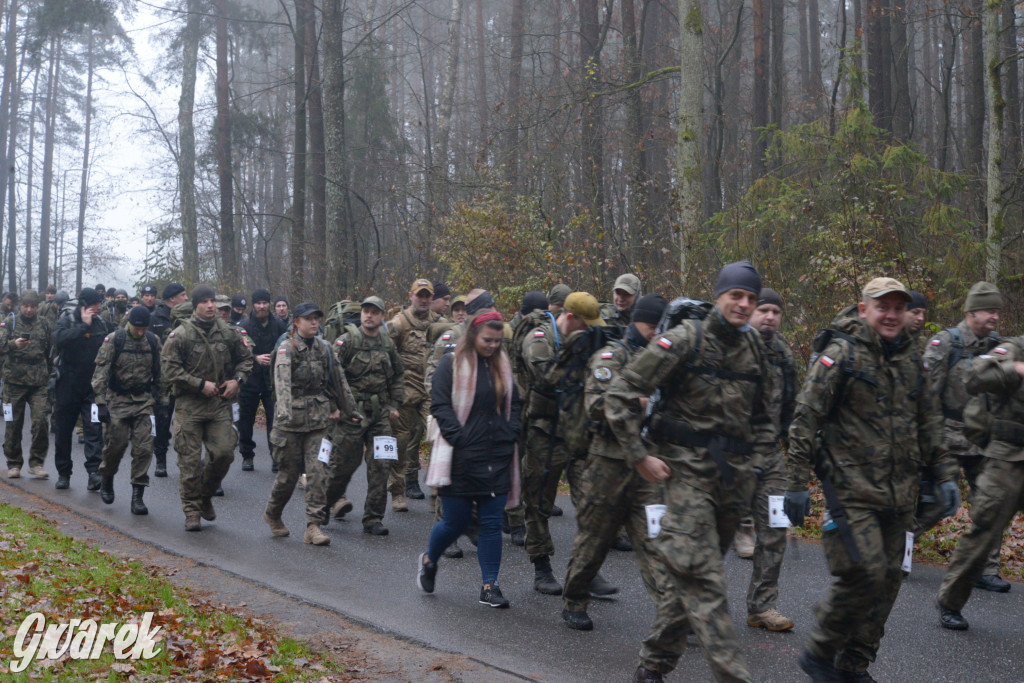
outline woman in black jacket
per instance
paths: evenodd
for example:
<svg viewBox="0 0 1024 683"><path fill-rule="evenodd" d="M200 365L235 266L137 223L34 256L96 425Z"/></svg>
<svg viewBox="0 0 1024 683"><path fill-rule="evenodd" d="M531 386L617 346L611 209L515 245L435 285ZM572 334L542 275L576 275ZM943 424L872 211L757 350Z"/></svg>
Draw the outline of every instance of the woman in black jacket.
<svg viewBox="0 0 1024 683"><path fill-rule="evenodd" d="M442 501L443 518L433 527L427 552L420 555L417 582L422 591L433 593L438 561L444 550L464 532L470 521L474 503L477 507L479 524L478 557L482 574L481 604L507 609L509 603L502 595L497 582L502 550L501 526L502 514L509 498L515 501L519 493L519 476L516 443L520 429L520 401L513 381L510 361L503 349L504 324L499 313L487 312L476 316L468 325L454 352L442 357L432 379L431 412L440 431L434 442L427 483L437 487Z"/></svg>

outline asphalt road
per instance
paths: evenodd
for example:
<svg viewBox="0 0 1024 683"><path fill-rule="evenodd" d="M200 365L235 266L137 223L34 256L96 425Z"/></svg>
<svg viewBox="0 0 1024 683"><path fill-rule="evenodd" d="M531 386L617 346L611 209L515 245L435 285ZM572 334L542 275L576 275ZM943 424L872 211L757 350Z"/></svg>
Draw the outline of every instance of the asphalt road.
<svg viewBox="0 0 1024 683"><path fill-rule="evenodd" d="M116 479L116 502L105 506L97 493L87 492L81 445L74 444L75 471L69 491L56 491L52 454L48 459L49 480L1 480L164 550L195 559L389 632L447 651L460 653L528 679L548 681L626 681L635 668L637 649L653 618L653 608L643 589L631 553L611 552L602 573L621 589L616 600L591 602L595 631L584 633L569 630L561 621L561 600L532 591L532 567L522 549L505 540L500 582L512 609L495 611L477 603L481 575L471 543L461 540L467 556L459 560L441 560L434 595L423 595L415 585L416 559L425 549L433 518L425 501L410 501L410 513L388 513L384 521L392 533L383 539L364 535L359 522L365 488L364 469L357 471L348 495L357 506L347 519L324 527L332 542L326 549L303 544L304 518L302 492L298 488L283 517L293 535L273 538L261 517L273 480L264 438L257 453L255 472L241 472L239 457L224 482L226 497L213 499L218 518L200 533L185 533L178 494L178 472L171 453L168 478L153 479L145 498L151 514L142 518L129 513L130 487L127 456ZM966 633L942 630L933 604L944 570L916 564L890 616L879 657L870 672L880 681L1024 681L1024 585L1017 583L1008 595L975 592L964 611L972 626ZM775 634L745 626L745 593L752 565L730 553L726 560L730 604L739 637L753 675L759 681L805 681L795 661L812 622L814 604L824 593L830 581L820 546L791 539L782 572L779 610L797 621L794 632ZM559 499L566 516L552 519L557 577L561 580L576 528L568 498ZM694 638L669 681L710 681L710 673Z"/></svg>

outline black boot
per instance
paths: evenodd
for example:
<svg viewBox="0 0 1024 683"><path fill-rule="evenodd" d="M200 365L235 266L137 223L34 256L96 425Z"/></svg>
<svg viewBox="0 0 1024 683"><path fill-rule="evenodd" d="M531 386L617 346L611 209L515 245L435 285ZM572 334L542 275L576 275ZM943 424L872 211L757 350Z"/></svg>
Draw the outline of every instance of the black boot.
<svg viewBox="0 0 1024 683"><path fill-rule="evenodd" d="M562 595L562 587L553 575L550 561L548 556L541 556L533 561L535 569L534 590L546 595Z"/></svg>
<svg viewBox="0 0 1024 683"><path fill-rule="evenodd" d="M102 501L106 504L113 504L115 497L113 486L113 482L114 480L112 476L103 476L101 481L100 492Z"/></svg>
<svg viewBox="0 0 1024 683"><path fill-rule="evenodd" d="M154 476L159 477L167 477L166 458L166 454L161 455L155 455L156 464L154 474Z"/></svg>
<svg viewBox="0 0 1024 683"><path fill-rule="evenodd" d="M88 474L88 479L87 490L92 492L99 491L102 485L103 477L97 472L93 472Z"/></svg>
<svg viewBox="0 0 1024 683"><path fill-rule="evenodd" d="M411 479L407 481L406 494L406 498L416 500L422 500L426 497L420 487L417 479Z"/></svg>
<svg viewBox="0 0 1024 683"><path fill-rule="evenodd" d="M132 488L131 508L131 513L137 515L148 515L148 509L143 501L143 497L145 486L139 485L133 485Z"/></svg>

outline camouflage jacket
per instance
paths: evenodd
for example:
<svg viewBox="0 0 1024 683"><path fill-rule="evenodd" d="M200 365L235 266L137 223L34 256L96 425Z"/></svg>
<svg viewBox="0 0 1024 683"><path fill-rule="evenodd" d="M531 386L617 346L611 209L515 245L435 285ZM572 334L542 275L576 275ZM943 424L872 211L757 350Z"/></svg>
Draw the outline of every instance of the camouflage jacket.
<svg viewBox="0 0 1024 683"><path fill-rule="evenodd" d="M632 306L628 309L624 311L619 311L616 307L614 303L606 303L600 305L600 315L607 325L624 329L631 323Z"/></svg>
<svg viewBox="0 0 1024 683"><path fill-rule="evenodd" d="M127 322L127 317L128 307L121 311L115 306L104 306L100 316L109 323L112 328L116 328L128 323Z"/></svg>
<svg viewBox="0 0 1024 683"><path fill-rule="evenodd" d="M51 352L53 327L47 318L37 314L33 319L26 318L20 313L8 316L4 322L0 322L0 354L3 358L3 380L8 383L29 386L47 386L52 365ZM18 349L15 341L26 334L31 342L23 349Z"/></svg>
<svg viewBox="0 0 1024 683"><path fill-rule="evenodd" d="M612 434L605 418L605 393L612 382L620 376L622 369L643 349L635 349L626 341L609 343L592 356L587 365L584 395L584 405L594 433L588 453L609 458L624 460L628 458L626 453Z"/></svg>
<svg viewBox="0 0 1024 683"><path fill-rule="evenodd" d="M176 396L190 395L202 398L202 388L206 380L219 384L228 380L235 379L244 384L252 370L253 360L249 345L235 327L215 317L209 332L204 332L201 326L204 322L193 316L175 327L166 340L161 353L161 371L164 379Z"/></svg>
<svg viewBox="0 0 1024 683"><path fill-rule="evenodd" d="M381 329L376 337L368 337L359 329L348 326L332 347L336 362L343 369L346 381L355 400L360 403L371 402L378 414L396 410L404 401L404 365L394 345Z"/></svg>
<svg viewBox="0 0 1024 683"><path fill-rule="evenodd" d="M655 435L652 453L641 438L645 414L641 401L658 390L659 396L651 418L675 425L698 438L720 437L743 444L747 453L738 453L739 445L723 448L729 465L747 467L752 457L766 454L774 447L777 435L770 419L771 376L764 345L758 333L750 328L738 329L726 322L716 308L702 321L687 321L654 338L648 346L623 368L619 377L611 382L605 396L605 418L628 463L634 465L650 453L665 460L675 472L703 489L712 490L718 485L719 469L705 446L679 446Z"/></svg>
<svg viewBox="0 0 1024 683"><path fill-rule="evenodd" d="M984 451L985 457L1012 462L1024 461L1024 386L1020 375L1016 370L1014 362L1024 362L1024 336L1002 340L990 353L979 356L968 374L966 388L970 394L988 394L988 405L993 419L991 439Z"/></svg>
<svg viewBox="0 0 1024 683"><path fill-rule="evenodd" d="M95 402L100 405L107 405L112 417L125 418L151 412L154 404L154 392L159 380L159 371L154 378L153 345L147 337L148 333L137 339L129 330L113 332L106 336L96 358L96 365L92 380ZM124 346L114 363L117 334L124 334ZM155 368L159 369L159 359ZM159 356L159 343L156 347Z"/></svg>
<svg viewBox="0 0 1024 683"><path fill-rule="evenodd" d="M769 411L772 422L782 443L788 443L788 432L794 413L797 389L796 364L792 349L786 340L776 332L766 344L768 351L767 357L772 376L772 387L769 399Z"/></svg>
<svg viewBox="0 0 1024 683"><path fill-rule="evenodd" d="M430 326L438 322L446 322L442 316L438 316L429 311L419 316L408 307L398 313L387 325L387 330L395 344L404 366L406 387L405 400L411 402L418 402L429 398L424 387L424 379L428 347L427 337Z"/></svg>
<svg viewBox="0 0 1024 683"><path fill-rule="evenodd" d="M38 305L37 315L47 319L50 323L52 327L56 322L59 316L59 307L55 301L44 301Z"/></svg>
<svg viewBox="0 0 1024 683"><path fill-rule="evenodd" d="M343 420L359 413L341 367L330 359L331 350L328 343L316 336L309 345L300 337L293 335L281 343L274 355L273 364L275 398L274 417L274 430L304 432L326 429L331 425L329 415L335 409L339 409Z"/></svg>
<svg viewBox="0 0 1024 683"><path fill-rule="evenodd" d="M441 358L448 353L453 352L460 338L464 335L466 328L466 323L461 323L453 325L450 329L443 332L434 343L430 350L426 365L424 377L424 384L426 392L429 396L431 389L431 381L434 373Z"/></svg>
<svg viewBox="0 0 1024 683"><path fill-rule="evenodd" d="M553 323L546 322L538 326L523 339L521 352L524 364L522 391L529 398L524 410L525 422L530 428L536 428L550 435L553 431L558 412L558 408L553 384L547 380L547 372L561 345L568 340L561 339Z"/></svg>
<svg viewBox="0 0 1024 683"><path fill-rule="evenodd" d="M978 338L964 320L956 326L960 333L963 347L959 359L950 368L950 362L955 351L953 336L948 330L942 330L927 342L923 360L928 376L929 391L939 397L945 430L944 436L951 451L958 456L980 455L980 450L963 435L963 412L968 400L967 379L979 356L988 352L998 341L998 337Z"/></svg>
<svg viewBox="0 0 1024 683"><path fill-rule="evenodd" d="M798 398L793 422L790 428L787 473L789 490L806 490L817 449L816 436L821 431L827 461L840 503L849 507L882 510L913 510L917 496L921 466L929 466L937 482L954 480L960 470L941 440L941 418L937 397L925 386L924 369L907 334L900 336L896 351L886 351L880 338L859 316L855 306L843 310L834 322L833 328L854 338L855 344L834 337L810 368Z"/></svg>

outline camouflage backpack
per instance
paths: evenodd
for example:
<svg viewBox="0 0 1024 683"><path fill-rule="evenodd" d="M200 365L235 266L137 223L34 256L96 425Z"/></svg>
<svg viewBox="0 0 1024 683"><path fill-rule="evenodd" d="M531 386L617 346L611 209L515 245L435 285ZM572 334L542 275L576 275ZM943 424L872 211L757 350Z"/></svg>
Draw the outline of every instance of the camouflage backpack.
<svg viewBox="0 0 1024 683"><path fill-rule="evenodd" d="M333 304L328 311L327 316L322 326L324 339L331 344L344 333L346 325L354 325L358 327L361 323L361 306L360 302L342 301Z"/></svg>
<svg viewBox="0 0 1024 683"><path fill-rule="evenodd" d="M559 336L555 316L551 312L535 310L523 318L515 328L512 336L510 357L514 376L519 384L521 392L528 386L525 382L526 372L526 363L522 356L523 341L537 328L550 321L554 330L556 349L561 348L561 340Z"/></svg>
<svg viewBox="0 0 1024 683"><path fill-rule="evenodd" d="M999 400L987 393L971 396L965 407L963 413L964 426L963 431L964 436L973 444L983 450L987 447L992 439L995 420L994 413L1003 407L1005 401Z"/></svg>

